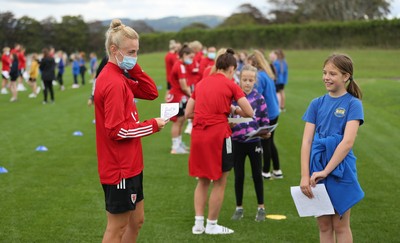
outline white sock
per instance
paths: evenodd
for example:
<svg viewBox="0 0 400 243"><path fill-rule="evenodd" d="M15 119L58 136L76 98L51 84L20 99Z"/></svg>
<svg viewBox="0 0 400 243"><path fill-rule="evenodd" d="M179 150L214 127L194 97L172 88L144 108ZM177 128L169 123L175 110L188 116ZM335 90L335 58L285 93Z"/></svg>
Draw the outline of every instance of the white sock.
<svg viewBox="0 0 400 243"><path fill-rule="evenodd" d="M238 206L237 205L236 210L241 209L243 209L243 206Z"/></svg>
<svg viewBox="0 0 400 243"><path fill-rule="evenodd" d="M219 220L211 220L207 219L207 225L213 226L211 225L217 225L217 221Z"/></svg>
<svg viewBox="0 0 400 243"><path fill-rule="evenodd" d="M195 225L199 225L204 226L204 216L195 216Z"/></svg>
<svg viewBox="0 0 400 243"><path fill-rule="evenodd" d="M180 141L179 137L174 137L176 138L172 138L172 149L176 149L179 148L180 144L181 141Z"/></svg>

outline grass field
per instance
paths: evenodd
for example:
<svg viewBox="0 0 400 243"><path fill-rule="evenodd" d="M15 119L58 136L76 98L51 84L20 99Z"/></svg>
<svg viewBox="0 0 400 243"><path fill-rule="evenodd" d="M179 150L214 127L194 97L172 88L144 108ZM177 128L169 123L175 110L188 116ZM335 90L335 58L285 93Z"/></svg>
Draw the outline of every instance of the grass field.
<svg viewBox="0 0 400 243"><path fill-rule="evenodd" d="M0 242L100 242L106 223L103 194L98 178L95 144L94 115L93 108L86 105L91 88L90 83L79 89L71 89L72 80L71 72L68 68L65 77L67 89L61 93L56 85L56 104L42 105L42 95L35 99L27 99L29 92L19 92L19 102L9 103L10 95L0 95L0 165L10 172L0 175ZM268 214L282 214L288 217L283 221L267 220L258 224L254 219L257 204L249 166L247 162L244 200L245 216L240 222L232 222L230 218L235 209L233 172L229 178L219 222L235 230L234 234L225 236L191 235L193 220L193 193L196 180L188 176L188 155L170 155L170 125L160 133L143 139L145 161L144 182L146 219L139 237L139 242L318 242L318 233L315 218L299 218L290 194L290 186L298 185L300 177L299 152L304 123L301 118L311 99L326 93L321 81L323 60L334 50L315 50L311 51L286 51L289 68L289 83L286 88L287 100L287 112L280 115L276 138L285 179L265 181L265 202ZM359 180L367 196L352 209L352 229L355 242L400 242L398 229L400 216L398 205L400 197L400 127L400 81L399 50L336 50L351 55L355 64L355 77L364 93L365 124L360 128L354 149L358 162ZM142 120L159 116L159 104L163 102L165 87L163 53L140 55L139 63L154 79L160 88L160 96L155 102L141 101L137 102ZM39 144L48 147L47 153L34 151ZM73 131L83 131L83 136L73 136ZM184 139L188 144L191 138L184 134Z"/></svg>

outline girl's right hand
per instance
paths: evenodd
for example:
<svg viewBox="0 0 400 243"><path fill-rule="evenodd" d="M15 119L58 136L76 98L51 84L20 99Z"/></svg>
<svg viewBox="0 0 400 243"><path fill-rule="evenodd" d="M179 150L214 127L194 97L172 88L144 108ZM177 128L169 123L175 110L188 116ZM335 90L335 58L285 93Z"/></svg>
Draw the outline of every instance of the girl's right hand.
<svg viewBox="0 0 400 243"><path fill-rule="evenodd" d="M300 183L300 188L304 195L306 195L309 199L313 198L313 195L310 184L310 177L308 176L306 177L302 177Z"/></svg>

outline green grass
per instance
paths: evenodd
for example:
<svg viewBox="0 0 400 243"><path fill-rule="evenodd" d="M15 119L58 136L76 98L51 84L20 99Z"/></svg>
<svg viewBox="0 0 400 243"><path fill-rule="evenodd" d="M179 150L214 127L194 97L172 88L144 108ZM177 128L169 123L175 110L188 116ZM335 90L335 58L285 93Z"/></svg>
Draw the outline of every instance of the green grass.
<svg viewBox="0 0 400 243"><path fill-rule="evenodd" d="M65 76L67 90L62 92L56 87L56 104L41 105L42 97L27 99L29 92L19 92L19 102L9 103L10 95L0 95L0 165L8 169L9 173L0 175L0 242L100 242L106 223L103 194L98 178L95 144L95 131L92 122L94 115L93 108L85 105L91 89L91 84L76 90L70 89L72 82L71 72L68 68ZM188 176L188 155L170 155L170 124L162 132L143 139L145 163L144 180L146 220L140 233L139 242L318 242L318 230L314 218L299 218L291 198L289 188L300 183L299 150L304 125L301 118L311 99L325 93L322 81L322 63L333 50L286 51L290 74L289 83L286 89L287 99L287 112L280 116L276 137L285 179L265 181L265 202L268 214L282 214L287 216L286 220L278 221L270 220L260 223L255 222L256 199L248 163L246 169L245 193L244 197L245 217L239 222L232 222L230 218L235 208L233 181L233 172L229 178L219 222L235 230L233 235L225 236L191 235L193 220L193 193L196 180ZM360 128L354 149L358 160L359 179L366 194L365 198L352 209L352 229L355 242L398 242L398 226L400 215L397 205L400 198L400 154L399 123L400 113L400 77L398 62L400 50L338 50L351 55L355 63L355 77L364 93L365 124ZM159 115L159 105L163 100L165 89L163 53L140 55L139 60L142 66L162 88L159 98L155 101L138 101L139 113L142 120ZM45 145L49 152L36 152L35 148L40 145ZM84 137L72 136L73 131L83 131ZM184 134L184 139L188 144L191 138Z"/></svg>

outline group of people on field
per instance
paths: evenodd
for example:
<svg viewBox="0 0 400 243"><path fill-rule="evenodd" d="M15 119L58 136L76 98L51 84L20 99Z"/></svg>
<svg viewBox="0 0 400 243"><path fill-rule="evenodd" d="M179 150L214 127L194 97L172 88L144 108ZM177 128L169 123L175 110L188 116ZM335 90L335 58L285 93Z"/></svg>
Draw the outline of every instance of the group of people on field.
<svg viewBox="0 0 400 243"><path fill-rule="evenodd" d="M66 65L69 63L67 56L62 50L57 51L52 47L42 49L42 54L32 53L27 56L25 52L26 50L24 46L16 43L14 48L4 47L1 59L2 67L2 81L1 94L7 94L11 91L11 97L10 102L16 102L18 99L18 91L26 91L24 80L31 87L32 91L27 97L35 99L43 87L43 104L49 103L48 96L50 96L50 102L55 103L53 84L59 84L61 92L65 90L63 75L64 75ZM78 80L78 76L81 76L83 86L85 84L86 66L85 52L72 53L70 57L71 61L73 77L74 78L72 88L79 88ZM90 70L93 80L97 67L97 58L95 53L90 53ZM39 73L42 82L38 83Z"/></svg>
<svg viewBox="0 0 400 243"><path fill-rule="evenodd" d="M250 139L246 135L250 132L277 122L280 111L285 109L284 94L277 95L283 88L277 92L278 69L287 71L287 64L270 66L262 52L255 51L246 57L244 53L237 55L231 48L216 50L215 46L207 48L207 53L203 53L200 43L195 41L181 46L172 40L166 60L168 89L165 99L172 103L179 103L180 109L178 115L172 118L172 155L190 151L188 165L190 175L198 180L194 193L194 224L192 228L192 234L231 234L235 231L217 223L222 204L229 170L235 169L236 209L231 219L238 220L244 216L242 202L245 158L249 156L258 205L255 221L263 221L266 215L263 196L262 177L268 178L269 169L264 156L269 153L268 162L278 155L273 140L273 132L266 132ZM159 96L154 80L138 65L139 36L137 32L117 19L113 19L107 31L105 45L107 56L104 66L97 76L94 97L96 124L96 140L99 177L104 193L107 224L102 242L135 242L144 220L143 157L141 138L161 131L170 120L161 118L140 119L136 105L135 98L153 100ZM361 92L354 80L352 60L346 55L335 54L327 58L323 66L323 81L328 93L312 101L302 119L306 122L301 151L301 191L309 198L313 197L312 188L318 183L325 183L336 211L335 215L322 215L317 218L322 242L332 242L335 238L340 242L351 242L350 217L350 208L363 198L364 194L358 183L355 162L352 150L358 128L363 122ZM189 149L181 140L184 119L191 119L191 140ZM283 178L282 171L275 166L270 177ZM251 118L245 122L228 122L228 118ZM324 148L329 146L329 154ZM209 211L205 217L206 207Z"/></svg>
<svg viewBox="0 0 400 243"><path fill-rule="evenodd" d="M274 142L274 132L264 134L253 139L249 139L246 135L262 127L277 124L279 114L284 108L283 92L288 76L288 67L281 49L270 53L271 65L261 51L256 50L249 55L245 51L237 54L232 50L223 48L217 51L216 47L212 46L205 49L199 41L195 41L182 45L172 39L169 44L169 51L165 57L165 63L168 89L165 101L172 103L179 103L180 110L177 116L171 119L173 122L171 130L172 142L171 154L186 154L190 151L182 141L183 126L187 117L188 123L185 133L191 134L191 145L189 165L190 174L198 178L198 185L195 192L196 225L192 228L194 234L201 233L207 229L202 226L204 221L204 207L210 181L214 181L210 199L214 203L210 205L209 212L212 222L216 221L222 201L220 195L225 187L227 172L234 168L235 174L235 181L236 209L232 217L233 221L243 218L244 212L242 203L243 193L245 160L248 155L250 159L254 185L257 197L258 207L255 216L255 221L264 221L266 216L263 192L263 178L284 178L280 166L278 152ZM239 98L244 98L250 105L247 115L254 119L249 122L236 124L231 122L228 127L215 125L224 125L227 116L233 117L240 116L234 112L240 109L240 103L223 92L228 88L223 86L216 86L225 75L217 75L220 70L216 59L224 57L231 62L233 71L228 83ZM203 103L211 102L194 118L192 103L196 95L206 84ZM214 162L222 156L223 160L222 174L218 173L211 177L204 177L209 173L220 171ZM216 226L210 232L215 234L234 232L222 226ZM197 135L199 125L215 129L201 135ZM199 122L196 118L206 113L211 113L209 117L203 117L204 121ZM233 113L228 112L225 106L232 107ZM201 145L210 149L205 151L198 148ZM191 163L200 157L203 162ZM229 139L221 145L221 138ZM196 146L198 137L202 138ZM273 168L271 172L271 159L273 163ZM207 81L213 78L217 80ZM264 166L261 165L264 158Z"/></svg>

